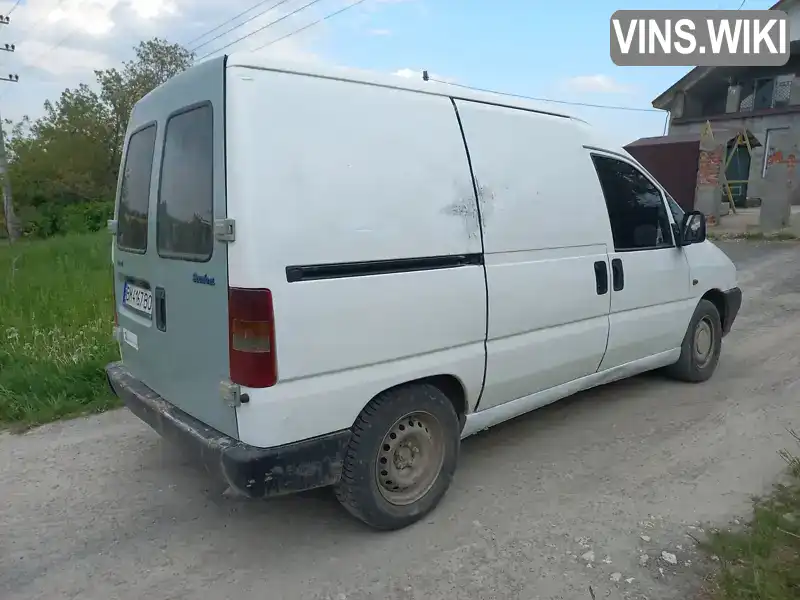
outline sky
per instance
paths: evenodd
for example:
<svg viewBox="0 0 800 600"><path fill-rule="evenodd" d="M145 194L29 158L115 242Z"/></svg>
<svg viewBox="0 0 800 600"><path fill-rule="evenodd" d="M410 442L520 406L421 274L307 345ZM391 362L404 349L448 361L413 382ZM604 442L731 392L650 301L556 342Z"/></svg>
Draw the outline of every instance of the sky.
<svg viewBox="0 0 800 600"><path fill-rule="evenodd" d="M353 67L417 78L425 68L432 76L463 85L566 102L626 107L640 110L614 110L545 102L548 109L579 117L608 132L616 143L624 144L641 137L662 135L666 113L652 109L651 101L689 70L685 67L616 67L609 57L610 16L618 9L737 9L742 0L670 0L547 2L540 0L365 0L353 7L258 51L275 57L318 64ZM132 56L132 46L157 35L195 50L198 58L225 52L254 50L351 4L354 0L51 0L0 0L0 14L11 16L9 25L0 25L0 45L15 44L15 52L0 52L0 75L19 74L19 83L0 82L0 116L13 120L41 116L44 100L57 98L63 89L94 82L93 70L117 66ZM745 9L768 9L775 0L745 0ZM252 7L246 14L208 34L222 23Z"/></svg>

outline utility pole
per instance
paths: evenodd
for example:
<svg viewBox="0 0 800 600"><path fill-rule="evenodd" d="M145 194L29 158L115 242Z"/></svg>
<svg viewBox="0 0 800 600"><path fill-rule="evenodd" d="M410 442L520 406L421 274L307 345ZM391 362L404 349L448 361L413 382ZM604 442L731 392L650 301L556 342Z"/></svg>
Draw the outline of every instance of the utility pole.
<svg viewBox="0 0 800 600"><path fill-rule="evenodd" d="M0 177L2 177L3 211L5 225L9 241L13 243L18 236L17 224L14 212L11 184L8 172L8 159L6 150L4 129L2 120L0 117ZM9 74L8 77L0 77L0 81L15 83L19 82L19 76L15 74ZM15 44L3 43L0 47L0 51L15 52ZM11 22L9 16L5 15L0 15L0 25L7 25Z"/></svg>

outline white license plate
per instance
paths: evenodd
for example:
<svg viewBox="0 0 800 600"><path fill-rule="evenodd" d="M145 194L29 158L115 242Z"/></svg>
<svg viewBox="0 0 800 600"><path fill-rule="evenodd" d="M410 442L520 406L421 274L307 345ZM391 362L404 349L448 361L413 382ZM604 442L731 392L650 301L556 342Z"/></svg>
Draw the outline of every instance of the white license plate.
<svg viewBox="0 0 800 600"><path fill-rule="evenodd" d="M152 315L152 293L151 291L126 282L124 288L123 303L127 306L144 313L148 315Z"/></svg>

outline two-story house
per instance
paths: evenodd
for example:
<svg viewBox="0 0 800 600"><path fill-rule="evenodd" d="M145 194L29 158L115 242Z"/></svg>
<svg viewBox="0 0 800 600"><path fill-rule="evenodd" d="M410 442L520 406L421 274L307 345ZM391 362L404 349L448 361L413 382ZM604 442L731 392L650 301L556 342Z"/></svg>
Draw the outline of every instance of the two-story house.
<svg viewBox="0 0 800 600"><path fill-rule="evenodd" d="M669 135L699 133L708 120L714 130L747 130L762 143L749 154L744 148L729 149L736 153L727 172L729 180L749 180L749 185L738 190L741 194L751 198L761 198L763 181L768 167L767 158L770 153L770 134L777 130L796 129L800 137L800 0L781 0L770 9L783 11L789 14L792 55L788 63L781 67L696 67L651 102L654 108L670 111ZM793 202L800 203L800 196Z"/></svg>

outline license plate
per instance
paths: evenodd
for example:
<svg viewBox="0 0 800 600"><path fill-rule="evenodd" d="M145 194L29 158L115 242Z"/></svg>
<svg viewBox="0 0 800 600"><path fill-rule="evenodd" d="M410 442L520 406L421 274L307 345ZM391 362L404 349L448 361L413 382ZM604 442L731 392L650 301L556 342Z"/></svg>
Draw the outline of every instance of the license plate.
<svg viewBox="0 0 800 600"><path fill-rule="evenodd" d="M124 287L123 300L124 305L144 313L148 315L152 315L152 293L151 291L126 282Z"/></svg>

